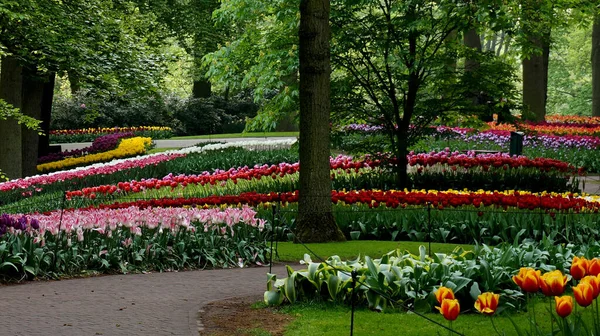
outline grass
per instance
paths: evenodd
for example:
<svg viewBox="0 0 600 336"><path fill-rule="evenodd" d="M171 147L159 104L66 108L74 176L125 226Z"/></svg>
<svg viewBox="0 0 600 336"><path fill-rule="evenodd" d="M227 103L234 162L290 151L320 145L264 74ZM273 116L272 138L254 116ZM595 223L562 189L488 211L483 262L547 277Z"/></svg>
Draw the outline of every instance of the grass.
<svg viewBox="0 0 600 336"><path fill-rule="evenodd" d="M296 318L286 328L285 336L316 335L349 335L351 312L350 307L337 305L327 302L300 303L290 306L283 306L280 311ZM384 313L377 313L364 308L358 308L355 314L354 321L354 335L379 335L383 336L410 335L414 336L427 335L449 335L448 331L437 325L413 313L400 312ZM471 313L462 313L452 324L452 328L466 336L475 335L497 335L491 323L490 318L479 314L470 307L462 307L463 311L467 308ZM530 314L525 312L509 314L502 314L494 317L494 323L501 335L517 335L511 320L526 334L530 329ZM535 306L536 320L545 335L550 335L550 309L549 298L538 299ZM579 308L573 315L581 312L588 328L593 328L591 310ZM425 316L445 326L450 325L439 313L426 313ZM551 297L552 309L554 309L554 301ZM574 321L574 316L569 316L570 321ZM555 322L554 328L558 327Z"/></svg>
<svg viewBox="0 0 600 336"><path fill-rule="evenodd" d="M173 137L169 139L171 140L197 139L210 139L233 138L245 138L268 137L295 137L299 136L299 132L249 132L245 133L219 134L204 135L190 136L185 136Z"/></svg>
<svg viewBox="0 0 600 336"><path fill-rule="evenodd" d="M388 252L398 249L409 251L411 253L418 254L419 248L422 245L428 248L428 243L421 242L397 241L368 241L349 241L337 243L315 243L303 245L289 242L279 242L277 246L278 247L279 261L296 263L304 258L305 253L310 255L313 261L318 261L318 258L311 253L306 247L315 253L320 257L324 259L337 254L342 260L349 260L356 259L359 255L363 256L367 255L374 258L378 258ZM474 245L464 245L435 243L431 243L431 250L427 254L438 253L448 253L458 246L468 250L472 249Z"/></svg>

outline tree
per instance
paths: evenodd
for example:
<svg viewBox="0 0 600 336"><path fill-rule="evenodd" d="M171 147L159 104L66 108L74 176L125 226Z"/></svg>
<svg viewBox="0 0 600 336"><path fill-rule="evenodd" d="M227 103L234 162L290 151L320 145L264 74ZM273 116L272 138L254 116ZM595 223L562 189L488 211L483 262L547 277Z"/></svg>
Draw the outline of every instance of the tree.
<svg viewBox="0 0 600 336"><path fill-rule="evenodd" d="M336 93L335 106L337 115L342 117L349 112L356 117L384 126L398 162L396 166L397 188L408 187L407 163L408 146L419 138L435 118L457 107L458 85L454 81L454 69L447 66L456 56L456 44L446 43L446 39L455 31L465 31L469 29L473 9L466 3L451 1L419 1L372 0L359 3L340 1L336 2L333 18L334 40L333 62L336 67L335 78Z"/></svg>
<svg viewBox="0 0 600 336"><path fill-rule="evenodd" d="M594 18L592 38L592 51L591 55L592 71L592 116L600 116L600 9L597 9Z"/></svg>
<svg viewBox="0 0 600 336"><path fill-rule="evenodd" d="M51 0L24 0L0 4L0 46L4 51L0 83L0 98L20 109L23 114L43 120L44 133L48 134L55 73L67 72L78 78L76 86L93 83L99 94L103 90L116 92L120 88L136 88L141 92L152 92L162 68L160 60L152 55L152 50L145 42L149 40L148 36L141 37L145 20L141 19L130 1L91 0L55 1ZM16 127L16 120L0 121L0 132L4 145L0 149L0 165L13 178L36 173L36 163L40 146L43 152L47 138L40 141L36 132L31 132L22 127Z"/></svg>
<svg viewBox="0 0 600 336"><path fill-rule="evenodd" d="M314 242L341 241L346 240L335 222L332 212L330 167L329 158L330 80L330 36L329 17L330 7L329 0L301 0L300 6L299 53L300 75L300 148L299 152L300 162L299 194L298 217L296 221L296 239L301 242Z"/></svg>

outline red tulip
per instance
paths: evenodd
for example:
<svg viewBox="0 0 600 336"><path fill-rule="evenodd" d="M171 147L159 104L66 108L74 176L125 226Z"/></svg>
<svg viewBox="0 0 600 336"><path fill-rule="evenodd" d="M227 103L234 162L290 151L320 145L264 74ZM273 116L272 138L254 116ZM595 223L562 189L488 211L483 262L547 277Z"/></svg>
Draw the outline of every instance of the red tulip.
<svg viewBox="0 0 600 336"><path fill-rule="evenodd" d="M495 312L498 305L499 299L499 294L495 294L491 292L487 292L478 296L477 300L473 306L481 313L487 315L493 315Z"/></svg>
<svg viewBox="0 0 600 336"><path fill-rule="evenodd" d="M575 299L580 306L585 307L589 306L593 302L594 298L594 291L591 285L587 283L579 283L577 286L573 287L573 291Z"/></svg>
<svg viewBox="0 0 600 336"><path fill-rule="evenodd" d="M556 311L558 315L564 318L571 314L571 313L573 309L573 301L572 297L567 295L568 296L563 296L561 297L555 296L556 307Z"/></svg>
<svg viewBox="0 0 600 336"><path fill-rule="evenodd" d="M538 291L540 286L540 276L541 273L538 269L537 271L531 268L521 268L518 274L512 278L515 283L524 291L530 293L534 293Z"/></svg>
<svg viewBox="0 0 600 336"><path fill-rule="evenodd" d="M452 289L442 286L440 287L439 287L435 293L436 298L439 304L440 302L440 304L446 299L455 299L454 293L453 293Z"/></svg>
<svg viewBox="0 0 600 336"><path fill-rule="evenodd" d="M562 295L568 280L567 276L562 274L562 272L558 270L548 272L541 276L540 287L545 296L555 296Z"/></svg>
<svg viewBox="0 0 600 336"><path fill-rule="evenodd" d="M453 321L457 318L460 312L460 306L458 300L454 299L444 299L441 304L441 307L434 307L439 310L446 320Z"/></svg>
<svg viewBox="0 0 600 336"><path fill-rule="evenodd" d="M588 267L589 261L583 257L580 258L576 256L573 259L572 264L570 270L571 276L576 280L578 280L582 278L586 275Z"/></svg>

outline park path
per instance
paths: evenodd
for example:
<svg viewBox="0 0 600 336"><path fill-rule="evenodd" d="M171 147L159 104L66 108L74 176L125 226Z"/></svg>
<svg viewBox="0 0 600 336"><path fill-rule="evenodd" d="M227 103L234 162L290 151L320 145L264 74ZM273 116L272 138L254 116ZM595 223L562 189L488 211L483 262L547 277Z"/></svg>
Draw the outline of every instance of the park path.
<svg viewBox="0 0 600 336"><path fill-rule="evenodd" d="M255 267L240 269L227 269L141 274L115 275L56 281L29 282L18 285L0 286L0 336L45 335L57 336L118 335L129 336L198 335L198 321L200 308L209 302L236 296L260 295L265 291L268 267ZM273 272L281 276L287 276L283 265L273 267Z"/></svg>

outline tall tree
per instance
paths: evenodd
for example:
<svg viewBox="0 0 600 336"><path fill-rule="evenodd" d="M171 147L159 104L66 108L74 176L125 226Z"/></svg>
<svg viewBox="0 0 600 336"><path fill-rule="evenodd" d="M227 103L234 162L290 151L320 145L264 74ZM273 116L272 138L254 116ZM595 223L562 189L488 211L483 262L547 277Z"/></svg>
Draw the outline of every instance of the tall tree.
<svg viewBox="0 0 600 336"><path fill-rule="evenodd" d="M591 55L592 69L592 116L600 116L600 8L598 8L594 16L593 30L592 37L592 51Z"/></svg>
<svg viewBox="0 0 600 336"><path fill-rule="evenodd" d="M300 98L300 147L299 152L300 164L298 217L296 223L296 239L302 242L344 241L345 238L336 224L332 212L331 191L329 137L330 105L330 30L329 21L330 5L329 0L301 0L300 5L299 50L300 78L299 90Z"/></svg>

